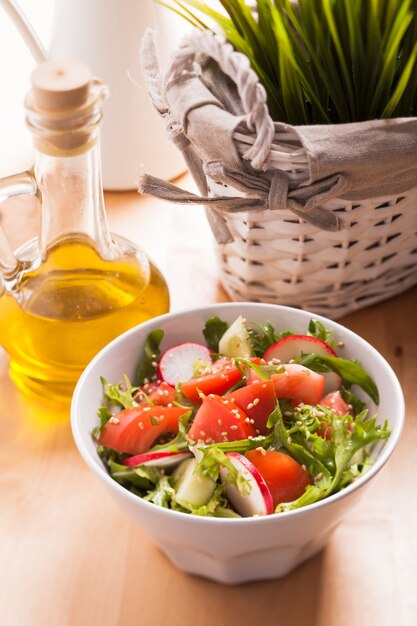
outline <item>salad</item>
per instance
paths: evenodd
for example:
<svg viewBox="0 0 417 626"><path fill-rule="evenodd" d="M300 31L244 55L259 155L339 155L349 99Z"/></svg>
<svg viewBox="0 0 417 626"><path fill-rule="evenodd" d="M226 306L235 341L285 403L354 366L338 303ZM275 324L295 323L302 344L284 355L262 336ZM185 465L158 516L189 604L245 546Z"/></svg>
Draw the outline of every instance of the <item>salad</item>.
<svg viewBox="0 0 417 626"><path fill-rule="evenodd" d="M205 343L186 342L161 351L160 345L165 333L159 329L149 333L134 383L125 376L123 381L114 383L102 379L104 401L98 412L100 423L93 432L99 455L112 478L134 494L156 505L189 514L229 518L274 514L304 507L341 490L365 473L372 463L370 453L374 442L386 440L390 434L388 422L379 425L357 393L359 388L377 405L379 401L378 389L370 376L358 362L343 357L343 342L333 343L331 334L319 321L312 319L304 334L277 331L270 323L249 322L240 316L230 325L217 317L209 318L203 330Z"/></svg>

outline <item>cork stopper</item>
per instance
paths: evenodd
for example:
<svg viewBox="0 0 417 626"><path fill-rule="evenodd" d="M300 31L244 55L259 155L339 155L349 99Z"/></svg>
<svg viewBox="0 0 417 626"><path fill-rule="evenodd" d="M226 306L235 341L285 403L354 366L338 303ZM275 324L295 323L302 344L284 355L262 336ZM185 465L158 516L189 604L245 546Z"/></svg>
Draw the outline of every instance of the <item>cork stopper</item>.
<svg viewBox="0 0 417 626"><path fill-rule="evenodd" d="M26 114L26 122L34 137L34 145L41 152L55 156L72 156L90 149L97 142L99 125L102 117L102 103L108 94L108 89L102 82L93 77L89 67L80 62L63 60L43 63L36 68L32 74L32 88L25 98Z"/></svg>
<svg viewBox="0 0 417 626"><path fill-rule="evenodd" d="M92 78L92 73L88 66L78 61L52 61L43 63L34 70L31 77L33 99L33 103L38 110L57 113L80 108L86 104L89 98L90 89Z"/></svg>

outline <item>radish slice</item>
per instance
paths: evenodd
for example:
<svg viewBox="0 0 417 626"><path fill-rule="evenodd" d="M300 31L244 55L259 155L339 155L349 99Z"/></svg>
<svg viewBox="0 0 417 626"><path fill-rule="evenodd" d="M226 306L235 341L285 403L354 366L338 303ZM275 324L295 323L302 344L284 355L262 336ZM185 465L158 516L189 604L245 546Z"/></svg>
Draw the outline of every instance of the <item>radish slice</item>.
<svg viewBox="0 0 417 626"><path fill-rule="evenodd" d="M155 451L133 456L128 458L123 461L123 464L130 467L142 465L153 467L173 467L179 464L184 460L192 456L192 453L187 451Z"/></svg>
<svg viewBox="0 0 417 626"><path fill-rule="evenodd" d="M207 362L208 366L212 364L210 356L211 352L205 345L188 342L173 347L165 351L160 360L159 367L159 377L169 384L174 386L178 383L190 380L194 376L193 366L197 359Z"/></svg>
<svg viewBox="0 0 417 626"><path fill-rule="evenodd" d="M267 515L273 513L274 509L272 496L268 487L263 477L256 468L246 457L239 453L235 452L231 452L226 455L232 463L236 469L250 485L250 492L246 495L242 495L236 486L231 484L226 487L226 495L238 513L244 517L248 517L256 515ZM220 466L220 477L222 481L226 480L229 472L227 468Z"/></svg>
<svg viewBox="0 0 417 626"><path fill-rule="evenodd" d="M302 353L307 354L311 354L337 356L336 352L325 342L319 338L306 335L290 335L279 340L275 343L265 352L264 357L265 361L270 361L275 358L280 360L284 364L288 363L292 360L298 358ZM335 372L321 372L325 379L324 395L341 388L342 381L341 377Z"/></svg>

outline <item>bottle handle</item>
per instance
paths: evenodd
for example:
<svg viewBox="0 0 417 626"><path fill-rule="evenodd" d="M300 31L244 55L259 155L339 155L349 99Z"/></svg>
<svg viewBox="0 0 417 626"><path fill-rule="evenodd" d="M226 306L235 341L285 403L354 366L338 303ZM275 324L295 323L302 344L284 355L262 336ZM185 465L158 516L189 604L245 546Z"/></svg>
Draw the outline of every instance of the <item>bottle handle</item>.
<svg viewBox="0 0 417 626"><path fill-rule="evenodd" d="M27 195L38 196L38 188L32 171L28 171L0 179L0 205L6 200L18 195ZM4 278L13 276L20 264L13 251L7 239L1 226L0 227L0 270Z"/></svg>

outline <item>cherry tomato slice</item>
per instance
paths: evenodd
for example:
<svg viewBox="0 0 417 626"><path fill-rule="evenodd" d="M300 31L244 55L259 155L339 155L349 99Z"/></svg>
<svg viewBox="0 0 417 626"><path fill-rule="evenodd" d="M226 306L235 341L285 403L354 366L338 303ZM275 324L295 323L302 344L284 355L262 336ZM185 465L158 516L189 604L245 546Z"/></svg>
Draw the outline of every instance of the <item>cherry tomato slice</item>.
<svg viewBox="0 0 417 626"><path fill-rule="evenodd" d="M274 411L276 403L276 398L274 384L271 380L257 380L225 396L225 399L231 399L244 411L249 418L254 420L254 425L255 431L259 431L260 434L267 434L269 430L266 425L269 415Z"/></svg>
<svg viewBox="0 0 417 626"><path fill-rule="evenodd" d="M307 486L312 483L312 479L307 470L291 457L279 451L254 449L246 452L246 456L249 460L257 469L264 479L271 493L274 502L274 506L284 502L290 502L301 496L304 492Z"/></svg>
<svg viewBox="0 0 417 626"><path fill-rule="evenodd" d="M244 412L231 400L224 399L218 396L208 396L203 399L201 407L198 410L188 434L189 438L193 441L202 441L208 444L217 442L236 441L249 438L247 436L255 436L255 430Z"/></svg>
<svg viewBox="0 0 417 626"><path fill-rule="evenodd" d="M207 375L191 379L181 384L182 392L189 401L193 403L197 403L201 402L199 391L208 396L209 394L222 395L237 383L243 377L240 371L230 360L224 359L220 359L213 365L217 371Z"/></svg>
<svg viewBox="0 0 417 626"><path fill-rule="evenodd" d="M180 407L169 407L153 406L151 407L137 407L125 409L121 411L108 421L102 430L99 439L99 443L104 446L123 453L140 454L150 449L155 442L161 435L169 433L177 434L178 430L178 419L188 410Z"/></svg>

